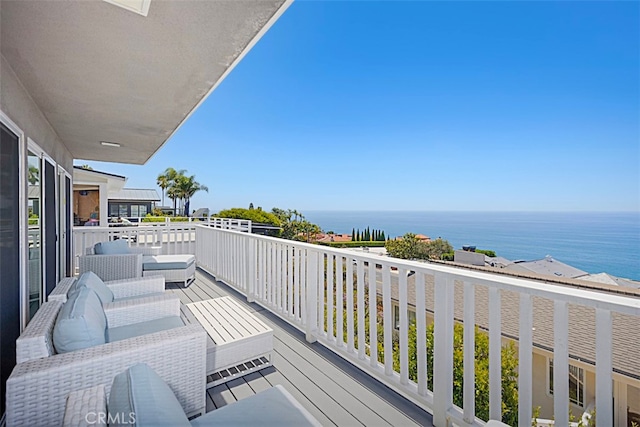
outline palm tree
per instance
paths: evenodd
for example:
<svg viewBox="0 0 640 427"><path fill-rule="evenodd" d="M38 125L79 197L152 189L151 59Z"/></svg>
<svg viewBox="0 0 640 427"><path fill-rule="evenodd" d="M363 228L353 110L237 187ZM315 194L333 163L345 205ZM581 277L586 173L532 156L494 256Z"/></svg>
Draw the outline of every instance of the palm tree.
<svg viewBox="0 0 640 427"><path fill-rule="evenodd" d="M165 173L158 175L157 180L157 185L161 188L162 194L162 206L164 206L164 202L165 192L166 188L168 188L170 184L170 180L165 170ZM169 170L170 168L166 169Z"/></svg>
<svg viewBox="0 0 640 427"><path fill-rule="evenodd" d="M204 191L208 192L208 187L199 183L195 179L195 175L189 176L180 175L176 180L175 183L176 192L178 197L184 201L184 208L186 216L190 216L190 200L196 192L200 191Z"/></svg>
<svg viewBox="0 0 640 427"><path fill-rule="evenodd" d="M179 191L177 187L173 184L172 184L168 187L167 192L167 197L173 201L174 210L173 208L174 216L176 216L176 204L177 200L179 197Z"/></svg>
<svg viewBox="0 0 640 427"><path fill-rule="evenodd" d="M176 187L176 184L182 175L183 177L186 170L182 170L176 171L174 168L170 167L157 177L157 185L162 189L163 193L163 206L164 204L164 195L166 190L167 195L174 203L174 216L176 216L176 203L178 198L180 198L178 191L172 188Z"/></svg>

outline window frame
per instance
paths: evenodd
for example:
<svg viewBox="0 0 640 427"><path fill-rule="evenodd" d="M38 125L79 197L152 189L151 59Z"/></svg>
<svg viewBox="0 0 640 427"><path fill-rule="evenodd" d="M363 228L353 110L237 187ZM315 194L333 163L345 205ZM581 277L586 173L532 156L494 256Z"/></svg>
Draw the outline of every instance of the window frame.
<svg viewBox="0 0 640 427"><path fill-rule="evenodd" d="M570 377L569 379L569 403L583 409L585 408L586 378L586 373L585 369L579 366L569 363L569 367L568 370L571 378L572 375L572 369L576 370L576 375L573 376L576 380L575 393L576 399L572 398L571 393L572 386ZM555 380L553 377L553 357L547 357L547 387L546 387L548 396L553 396L553 381Z"/></svg>

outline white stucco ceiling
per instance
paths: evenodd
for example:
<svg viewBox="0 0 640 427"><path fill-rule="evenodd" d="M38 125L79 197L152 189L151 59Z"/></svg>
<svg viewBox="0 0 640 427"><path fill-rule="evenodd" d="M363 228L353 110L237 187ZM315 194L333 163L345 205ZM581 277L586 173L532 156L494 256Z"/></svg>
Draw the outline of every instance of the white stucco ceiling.
<svg viewBox="0 0 640 427"><path fill-rule="evenodd" d="M292 0L178 1L152 1L146 17L102 1L1 0L1 52L73 156L81 159L143 164L161 147L188 116L286 9ZM102 146L99 141L117 142L120 148Z"/></svg>

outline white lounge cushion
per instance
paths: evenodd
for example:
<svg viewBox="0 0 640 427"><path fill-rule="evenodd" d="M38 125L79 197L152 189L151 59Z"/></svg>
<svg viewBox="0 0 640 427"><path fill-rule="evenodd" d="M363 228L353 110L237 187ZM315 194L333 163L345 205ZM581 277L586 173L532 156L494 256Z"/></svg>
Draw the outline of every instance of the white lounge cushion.
<svg viewBox="0 0 640 427"><path fill-rule="evenodd" d="M53 344L57 353L64 353L91 347L106 343L105 335L107 320L100 300L93 290L83 286L72 292L60 310L53 331Z"/></svg>
<svg viewBox="0 0 640 427"><path fill-rule="evenodd" d="M96 243L94 246L94 253L97 255L108 255L123 254L127 254L131 253L127 241L122 239L116 240Z"/></svg>
<svg viewBox="0 0 640 427"><path fill-rule="evenodd" d="M168 385L147 365L142 362L131 367L124 372L115 376L111 389L108 405L108 419L112 421L109 426L129 426L134 425L140 427L174 426L178 427L190 425L181 405Z"/></svg>
<svg viewBox="0 0 640 427"><path fill-rule="evenodd" d="M160 270L182 270L186 269L195 262L195 257L192 255L187 255L182 254L178 255L165 255L143 256L143 271Z"/></svg>

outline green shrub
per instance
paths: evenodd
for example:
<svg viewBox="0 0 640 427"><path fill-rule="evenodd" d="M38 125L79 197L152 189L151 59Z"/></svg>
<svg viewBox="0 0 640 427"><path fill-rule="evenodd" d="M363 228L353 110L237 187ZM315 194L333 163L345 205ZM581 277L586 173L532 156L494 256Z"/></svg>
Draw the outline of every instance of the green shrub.
<svg viewBox="0 0 640 427"><path fill-rule="evenodd" d="M231 209L222 210L211 217L228 218L250 220L257 223L268 224L278 227L281 227L281 222L275 214L264 211L260 209L231 208Z"/></svg>
<svg viewBox="0 0 640 427"><path fill-rule="evenodd" d="M487 250L477 249L475 251L476 253L480 253L490 257L496 257L496 255L495 251L491 250Z"/></svg>
<svg viewBox="0 0 640 427"><path fill-rule="evenodd" d="M321 245L340 248L364 247L384 247L386 242L380 241L348 241L346 242L317 242Z"/></svg>
<svg viewBox="0 0 640 427"><path fill-rule="evenodd" d="M143 218L142 217L142 222L153 223L164 223L166 220L164 216L156 217L158 216L153 216L149 214L146 214L148 215ZM190 220L186 217L170 217L170 222L187 222Z"/></svg>
<svg viewBox="0 0 640 427"><path fill-rule="evenodd" d="M454 261L454 252L447 252L442 254L442 258L440 259L447 261Z"/></svg>

